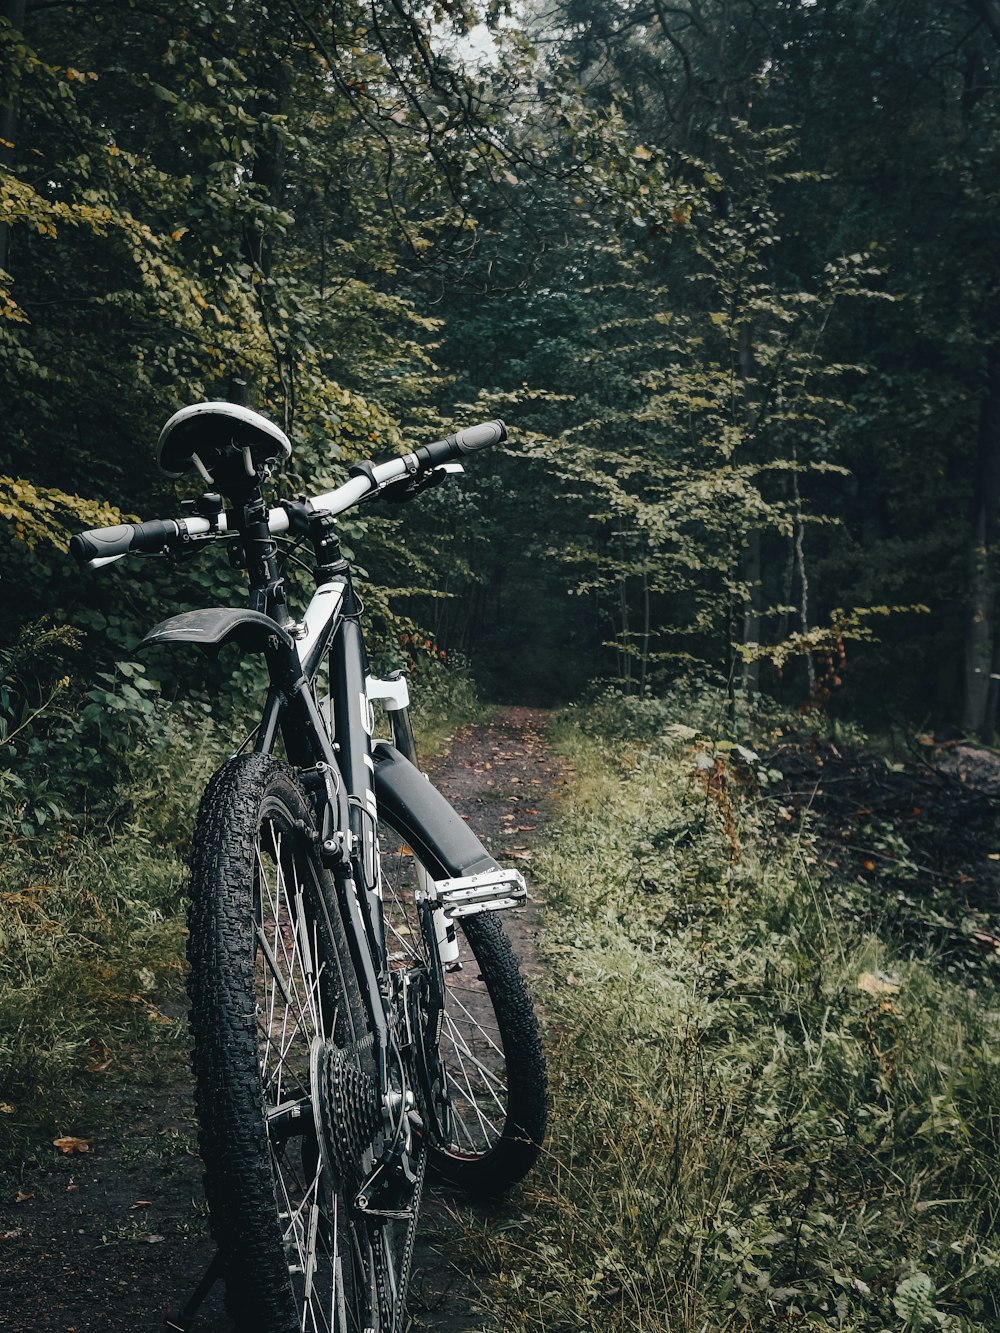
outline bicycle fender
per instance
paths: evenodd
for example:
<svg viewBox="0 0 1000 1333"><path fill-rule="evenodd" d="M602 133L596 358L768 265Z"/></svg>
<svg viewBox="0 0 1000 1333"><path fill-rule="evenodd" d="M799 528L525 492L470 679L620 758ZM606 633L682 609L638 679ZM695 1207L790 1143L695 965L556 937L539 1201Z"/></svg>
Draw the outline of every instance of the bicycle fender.
<svg viewBox="0 0 1000 1333"><path fill-rule="evenodd" d="M244 648L264 650L281 644L288 648L293 648L293 641L287 631L268 616L252 610L239 608L205 608L180 614L162 621L147 633L138 646L140 650L153 645L191 642L211 651L218 651L228 642L234 641Z"/></svg>
<svg viewBox="0 0 1000 1333"><path fill-rule="evenodd" d="M376 799L379 805L406 839L416 857L434 878L460 877L498 868L496 861L447 800L407 758L388 742L380 740L373 745Z"/></svg>

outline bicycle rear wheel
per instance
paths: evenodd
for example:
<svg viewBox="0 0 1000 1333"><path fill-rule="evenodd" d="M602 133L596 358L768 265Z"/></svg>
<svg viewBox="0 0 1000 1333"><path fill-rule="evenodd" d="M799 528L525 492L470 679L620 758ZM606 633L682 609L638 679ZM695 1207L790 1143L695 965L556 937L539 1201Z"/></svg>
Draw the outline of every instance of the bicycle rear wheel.
<svg viewBox="0 0 1000 1333"><path fill-rule="evenodd" d="M422 1042L424 1112L429 1133L429 1161L436 1174L476 1195L496 1195L523 1178L537 1159L547 1126L547 1095L544 1059L532 1003L509 942L495 915L487 913L462 918L458 925L462 967L448 972L438 958L433 910L418 900L424 869L414 857L403 833L388 819L380 822L383 903L390 968L421 979L421 985L409 988L419 997L418 1029Z"/></svg>
<svg viewBox="0 0 1000 1333"><path fill-rule="evenodd" d="M260 1333L354 1333L388 1327L380 1313L380 1233L352 1205L369 1166L380 1113L370 1036L330 879L316 860L309 802L288 768L271 757L253 754L234 759L215 775L202 802L194 843L189 942L191 1020L199 1134L212 1231L223 1258L227 1307L238 1329Z"/></svg>

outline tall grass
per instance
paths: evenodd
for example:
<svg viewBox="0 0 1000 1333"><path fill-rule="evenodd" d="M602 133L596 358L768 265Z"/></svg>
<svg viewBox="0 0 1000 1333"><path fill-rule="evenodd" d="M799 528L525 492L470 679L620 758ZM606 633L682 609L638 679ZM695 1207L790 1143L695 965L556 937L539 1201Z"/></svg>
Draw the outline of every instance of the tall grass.
<svg viewBox="0 0 1000 1333"><path fill-rule="evenodd" d="M141 709L98 717L100 740L86 734L86 749L72 720L57 718L55 727L33 742L33 753L0 754L0 797L0 832L5 848L0 864L0 1165L15 1165L35 1152L50 1152L53 1136L74 1131L90 1097L115 1079L152 1078L164 1055L186 1051L185 946L189 839L199 799L212 771L243 738L245 724L228 716L226 700L216 723L202 705L171 705L152 701ZM467 671L438 669L421 679L416 724L423 754L437 753L456 728L480 710ZM47 779L50 773L64 778L58 787Z"/></svg>
<svg viewBox="0 0 1000 1333"><path fill-rule="evenodd" d="M525 1224L469 1223L499 1278L486 1300L496 1327L506 1330L755 1330L793 1326L811 1329L987 1329L1000 1326L1000 1253L996 1233L1000 1177L1000 1056L992 985L971 990L926 959L911 958L883 927L871 887L836 882L814 853L808 829L778 838L771 811L728 760L686 726L667 726L655 741L609 744L567 727L559 735L569 783L561 817L534 863L545 905L543 995L552 1064L553 1131L543 1166L524 1192Z"/></svg>
<svg viewBox="0 0 1000 1333"><path fill-rule="evenodd" d="M25 809L8 807L4 814L5 854L0 864L0 1161L11 1165L49 1146L54 1134L73 1132L89 1096L117 1078L136 1078L165 1043L181 1048L186 1039L183 975L187 841L201 789L226 744L207 726L207 743L183 732L164 704L145 731L136 729L128 758L109 746L105 788L94 792L93 809L74 812L63 805L28 837L23 833ZM55 739L46 749L47 766L73 767L73 752L62 752Z"/></svg>

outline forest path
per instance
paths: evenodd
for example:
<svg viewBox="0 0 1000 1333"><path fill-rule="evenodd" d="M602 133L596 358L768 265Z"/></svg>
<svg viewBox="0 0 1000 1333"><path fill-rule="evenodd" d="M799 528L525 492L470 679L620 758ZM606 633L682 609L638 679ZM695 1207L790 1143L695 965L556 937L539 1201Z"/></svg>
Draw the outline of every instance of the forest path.
<svg viewBox="0 0 1000 1333"><path fill-rule="evenodd" d="M211 1259L213 1247L207 1233L189 1073L183 1007L178 1005L174 1018L177 1041L165 1041L155 1069L148 1054L121 1057L104 1090L94 1095L76 1121L59 1131L87 1142L85 1152L53 1155L46 1164L0 1184L0 1257L5 1275L0 1290L1 1333L125 1333L162 1328L162 1311L186 1296ZM432 778L501 861L530 869L530 848L559 768L544 747L545 714L538 710L511 707L487 722L460 729L446 755L430 766ZM452 1247L447 1195L428 1189L421 1218L412 1300L414 1329L453 1333L477 1333L481 1329L465 1257ZM504 915L527 975L538 969L534 956L535 914L531 906ZM197 1333L227 1333L219 1287L211 1293L195 1326Z"/></svg>
<svg viewBox="0 0 1000 1333"><path fill-rule="evenodd" d="M559 766L548 751L545 736L549 715L542 710L513 706L498 712L490 722L462 728L455 736L446 755L429 765L429 776L502 865L515 864L530 879L531 849L547 815L552 786L560 781ZM455 1248L456 1225L449 1216L449 1201L467 1209L469 1205L462 1194L433 1186L426 1192L414 1261L410 1300L413 1329L439 1333L480 1333L481 1325L469 1272L471 1258ZM530 901L526 907L504 912L502 921L528 982L540 970L536 954L537 905Z"/></svg>

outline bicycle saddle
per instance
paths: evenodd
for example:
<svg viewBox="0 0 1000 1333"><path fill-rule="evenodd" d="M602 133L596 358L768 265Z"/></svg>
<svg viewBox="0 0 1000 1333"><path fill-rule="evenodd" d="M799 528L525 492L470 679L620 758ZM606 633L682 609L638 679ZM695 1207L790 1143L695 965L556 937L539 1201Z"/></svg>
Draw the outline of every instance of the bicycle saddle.
<svg viewBox="0 0 1000 1333"><path fill-rule="evenodd" d="M170 418L161 431L156 448L156 463L167 476L175 479L197 470L209 484L223 486L227 475L242 471L246 478L252 478L257 469L273 460L283 461L289 458L292 452L289 440L283 431L264 417L249 408L225 401L202 402L182 409Z"/></svg>

